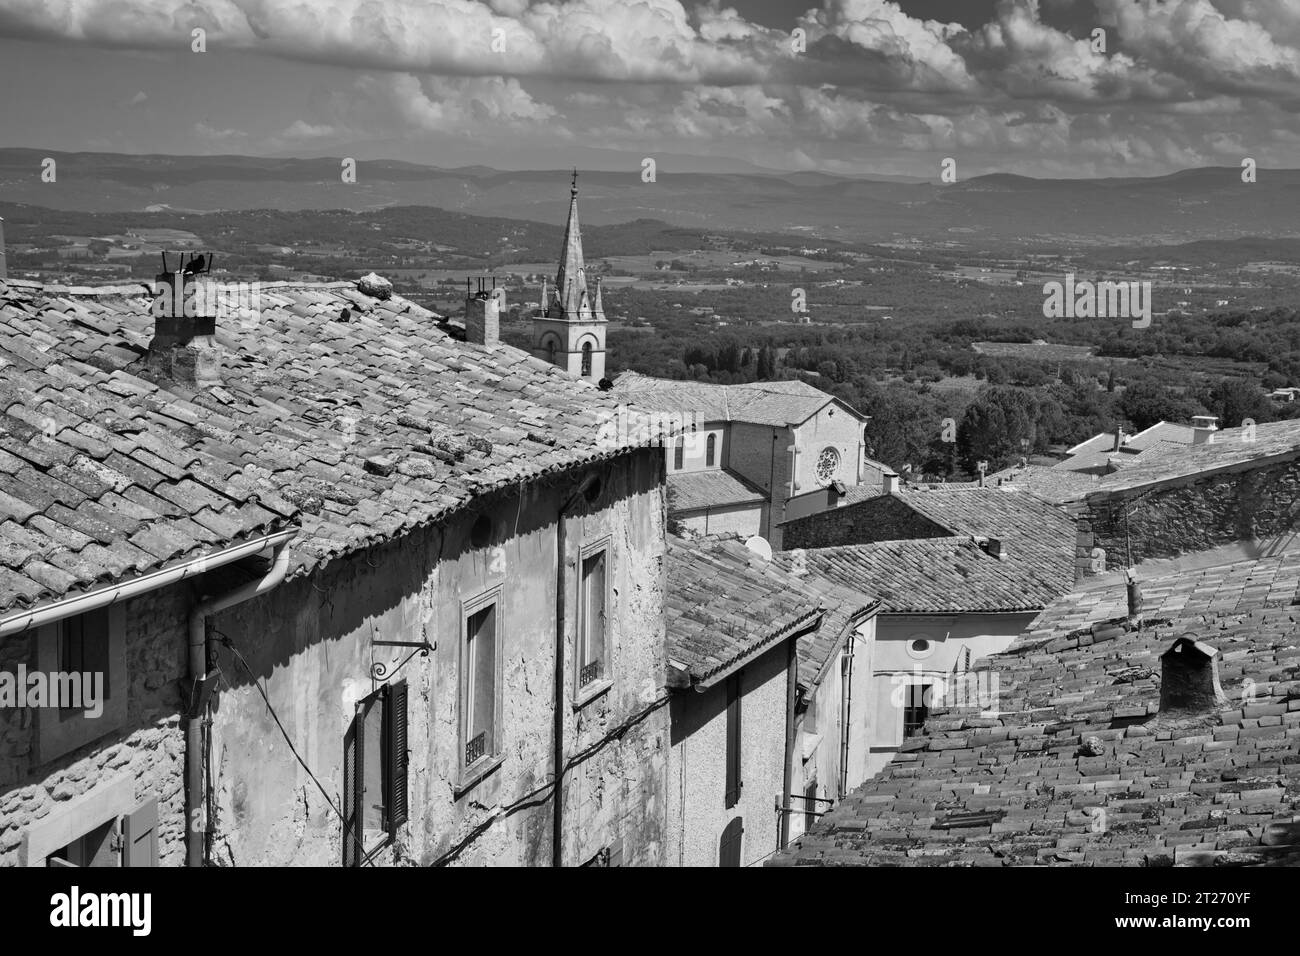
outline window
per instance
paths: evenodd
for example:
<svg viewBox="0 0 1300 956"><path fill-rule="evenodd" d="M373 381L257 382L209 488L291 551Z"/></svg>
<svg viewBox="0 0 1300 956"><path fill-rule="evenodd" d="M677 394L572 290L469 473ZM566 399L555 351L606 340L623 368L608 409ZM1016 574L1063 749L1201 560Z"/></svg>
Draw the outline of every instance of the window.
<svg viewBox="0 0 1300 956"><path fill-rule="evenodd" d="M581 355L581 376L589 376L592 372L592 347L590 342L583 343Z"/></svg>
<svg viewBox="0 0 1300 956"><path fill-rule="evenodd" d="M706 465L711 467L715 464L716 456L716 435L710 433L707 438L706 447Z"/></svg>
<svg viewBox="0 0 1300 956"><path fill-rule="evenodd" d="M97 686L101 688L105 706L111 698L111 678L108 611L102 609L59 621L57 671L61 674L77 675L83 688L92 689ZM85 707L60 707L60 721L84 717Z"/></svg>
<svg viewBox="0 0 1300 956"><path fill-rule="evenodd" d="M79 837L49 853L45 858L46 867L75 868L98 867L156 867L158 863L158 847L157 838L158 818L157 799L149 801L130 814L110 818L92 828Z"/></svg>
<svg viewBox="0 0 1300 956"><path fill-rule="evenodd" d="M674 449L674 462L673 467L675 471L683 470L684 464L685 443L684 436L679 436L676 441Z"/></svg>
<svg viewBox="0 0 1300 956"><path fill-rule="evenodd" d="M578 675L577 686L579 691L608 676L607 655L608 546L603 543L593 548L584 550L581 561L578 633Z"/></svg>
<svg viewBox="0 0 1300 956"><path fill-rule="evenodd" d="M742 840L744 829L742 817L737 816L728 823L721 836L719 844L719 867L741 867Z"/></svg>
<svg viewBox="0 0 1300 956"><path fill-rule="evenodd" d="M914 684L908 686L905 701L903 717L903 735L905 739L918 735L921 731L927 716L926 700L931 686Z"/></svg>
<svg viewBox="0 0 1300 956"><path fill-rule="evenodd" d="M499 723L502 664L499 601L502 590L498 587L463 606L463 635L460 656L460 757L463 786L467 786L492 767L499 750Z"/></svg>
<svg viewBox="0 0 1300 956"><path fill-rule="evenodd" d="M742 698L741 683L741 673L737 672L726 680L726 782L725 807L729 809L738 803L743 784L741 770L741 702Z"/></svg>
<svg viewBox="0 0 1300 956"><path fill-rule="evenodd" d="M127 683L125 638L126 618L124 605L117 604L41 626L37 631L35 645L35 668L46 675L52 693L57 686L62 702L80 702L83 706L59 707L59 700L48 701L52 706L36 708L36 761L44 764L121 728L126 722Z"/></svg>
<svg viewBox="0 0 1300 956"><path fill-rule="evenodd" d="M818 818L818 785L815 778L807 784L805 789L804 828L805 832L812 829Z"/></svg>
<svg viewBox="0 0 1300 956"><path fill-rule="evenodd" d="M927 633L915 633L909 637L906 649L908 656L915 660L922 660L931 656L935 649L935 643Z"/></svg>
<svg viewBox="0 0 1300 956"><path fill-rule="evenodd" d="M343 849L345 866L358 866L370 855L391 840L408 816L407 780L408 776L407 689L405 681L386 685L356 705L355 717L345 739L345 776Z"/></svg>
<svg viewBox="0 0 1300 956"><path fill-rule="evenodd" d="M837 478L840 469L841 459L838 450L832 446L828 446L821 451L816 462L815 469L817 480L823 484L829 484Z"/></svg>

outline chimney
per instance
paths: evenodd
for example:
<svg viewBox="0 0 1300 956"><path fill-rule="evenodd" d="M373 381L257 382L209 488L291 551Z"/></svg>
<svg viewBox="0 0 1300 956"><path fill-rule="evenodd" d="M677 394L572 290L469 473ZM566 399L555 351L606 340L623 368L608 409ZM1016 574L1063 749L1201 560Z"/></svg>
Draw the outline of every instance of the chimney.
<svg viewBox="0 0 1300 956"><path fill-rule="evenodd" d="M473 279L467 277L467 292L465 312L466 341L490 347L497 345L499 341L500 310L505 291L497 289L495 276L480 276ZM477 290L472 292L470 286L471 281L477 281Z"/></svg>
<svg viewBox="0 0 1300 956"><path fill-rule="evenodd" d="M1114 436L1113 451L1118 452L1122 449L1125 437L1122 425L1117 423Z"/></svg>
<svg viewBox="0 0 1300 956"><path fill-rule="evenodd" d="M887 471L882 474L883 482L883 494L892 496L898 494L899 488L899 475L891 471Z"/></svg>
<svg viewBox="0 0 1300 956"><path fill-rule="evenodd" d="M1220 683L1217 664L1218 649L1187 636L1178 638L1161 656L1162 671L1160 705L1160 713L1206 713L1226 704L1226 698Z"/></svg>
<svg viewBox="0 0 1300 956"><path fill-rule="evenodd" d="M1129 622L1136 622L1140 616L1142 605L1142 592L1134 569L1130 568L1126 572L1126 581L1128 616Z"/></svg>
<svg viewBox="0 0 1300 956"><path fill-rule="evenodd" d="M0 216L0 280L7 279L7 265L4 234L4 220Z"/></svg>
<svg viewBox="0 0 1300 956"><path fill-rule="evenodd" d="M1193 444L1198 445L1214 443L1213 435L1217 430L1217 416L1206 416L1193 416Z"/></svg>
<svg viewBox="0 0 1300 956"><path fill-rule="evenodd" d="M147 367L171 381L200 388L220 382L221 357L215 334L219 298L217 285L209 277L212 255L177 253L173 266L168 253L163 252L163 272L156 276L152 309L155 325L146 360Z"/></svg>
<svg viewBox="0 0 1300 956"><path fill-rule="evenodd" d="M996 538L988 538L980 536L974 539L977 546L991 557L1000 560L1007 560L1007 553L1004 542Z"/></svg>

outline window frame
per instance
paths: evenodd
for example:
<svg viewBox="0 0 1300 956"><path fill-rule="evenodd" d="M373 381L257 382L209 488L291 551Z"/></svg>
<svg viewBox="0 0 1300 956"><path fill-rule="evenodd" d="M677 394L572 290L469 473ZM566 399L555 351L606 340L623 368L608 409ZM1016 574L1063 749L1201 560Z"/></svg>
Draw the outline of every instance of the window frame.
<svg viewBox="0 0 1300 956"><path fill-rule="evenodd" d="M685 469L685 439L683 435L678 435L673 450L673 472L679 472Z"/></svg>
<svg viewBox="0 0 1300 956"><path fill-rule="evenodd" d="M920 734L928 717L929 708L925 701L925 697L931 690L932 684L910 683L906 685L906 694L903 702L901 723L903 740L909 739ZM913 719L909 721L909 714L920 712L919 720ZM913 705L909 700L920 697L920 705ZM909 723L912 729L909 734Z"/></svg>
<svg viewBox="0 0 1300 956"><path fill-rule="evenodd" d="M706 467L715 467L717 456L716 453L717 437L716 433L710 432L706 438Z"/></svg>
<svg viewBox="0 0 1300 956"><path fill-rule="evenodd" d="M118 730L126 724L129 681L126 662L126 614L124 604L118 603L84 613L106 615L107 664L108 670L103 711L98 718L90 718L76 712L53 707L35 708L36 729L33 762L35 766L44 765ZM38 627L34 635L36 669L48 675L59 672L64 618Z"/></svg>
<svg viewBox="0 0 1300 956"><path fill-rule="evenodd" d="M613 565L613 535L605 535L583 545L579 551L576 574L578 611L574 637L574 708L581 707L610 688L613 682L613 644L610 624L613 616L611 612ZM587 560L598 553L604 553L604 602L605 620L602 635L604 669L598 677L585 684L581 683L582 671L585 667L587 611L588 603L585 599L583 569Z"/></svg>
<svg viewBox="0 0 1300 956"><path fill-rule="evenodd" d="M469 599L462 600L460 610L460 628L457 671L457 764L458 793L471 787L503 762L502 741L502 715L504 604L502 600L503 586L498 584ZM469 621L472 616L495 604L494 625L494 660L492 722L492 731L483 753L471 763L465 761L469 726L471 716L467 698L469 689Z"/></svg>

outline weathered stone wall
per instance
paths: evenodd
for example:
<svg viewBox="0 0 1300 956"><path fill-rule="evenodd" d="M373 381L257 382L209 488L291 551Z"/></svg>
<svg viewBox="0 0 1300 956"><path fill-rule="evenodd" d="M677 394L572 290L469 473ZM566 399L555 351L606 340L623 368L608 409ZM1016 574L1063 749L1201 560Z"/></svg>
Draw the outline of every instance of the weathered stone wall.
<svg viewBox="0 0 1300 956"><path fill-rule="evenodd" d="M158 844L160 865L181 865L184 860L184 729L180 719L182 686L186 671L186 618L189 598L181 587L172 587L138 597L125 605L125 652L128 680L128 704L124 725L56 759L37 765L35 711L0 708L0 865L39 864L39 860L23 861L24 835L74 805L87 830L118 815L107 802L101 806L97 798L125 778L132 780L126 812L155 797L158 801ZM19 663L36 669L35 637L29 632L0 640L0 670L15 674Z"/></svg>
<svg viewBox="0 0 1300 956"><path fill-rule="evenodd" d="M573 492L577 476L553 486L532 485L490 500L494 531L486 547L470 544L474 514L414 532L400 541L337 562L221 616L216 625L233 639L264 686L293 743L337 806L343 790L343 748L355 704L381 685L369 675L373 660L396 665L410 650L372 646L372 640L433 641L437 648L428 658L416 656L394 676L408 683L410 820L375 862L550 865L552 840L552 724L554 705L555 575L558 506ZM567 520L567 628L565 648L564 745L568 757L585 754L564 776L564 864L582 864L607 847L613 859L630 865L662 863L665 811L663 796L668 725L667 706L654 706L664 695L663 582L663 450L656 447L596 467L604 477L600 500L576 506ZM218 864L340 864L341 821L294 757L246 675L224 649L219 662L230 684L217 695L212 744L218 813L214 855ZM459 792L459 655L462 603L499 584L503 664L502 765ZM612 688L575 709L573 693L577 558L583 545L606 538L612 543ZM620 737L613 736L647 712Z"/></svg>
<svg viewBox="0 0 1300 956"><path fill-rule="evenodd" d="M905 539L949 536L949 532L941 526L919 514L897 497L881 496L788 521L783 527L783 549L788 550L799 548L814 548Z"/></svg>
<svg viewBox="0 0 1300 956"><path fill-rule="evenodd" d="M1133 565L1152 558L1167 558L1237 542L1264 538L1294 530L1300 517L1300 462L1292 461L1264 467L1214 474L1186 483L1150 490L1091 495L1073 509L1080 519L1076 566L1079 577L1127 566L1130 552Z"/></svg>

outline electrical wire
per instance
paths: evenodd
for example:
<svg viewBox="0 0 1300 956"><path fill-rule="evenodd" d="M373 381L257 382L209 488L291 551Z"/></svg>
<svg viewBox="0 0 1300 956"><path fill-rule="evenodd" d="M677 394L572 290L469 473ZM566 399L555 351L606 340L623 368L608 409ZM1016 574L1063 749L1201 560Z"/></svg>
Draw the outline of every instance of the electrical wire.
<svg viewBox="0 0 1300 956"><path fill-rule="evenodd" d="M311 769L301 756L284 727L261 684L257 679L243 656L228 635L213 627L213 633L217 635L220 643L232 652L261 696L269 712L295 758L318 788L324 797L328 806L338 816L344 827L343 838L345 842L353 837L348 822L339 808ZM367 865L374 866L373 859L360 853Z"/></svg>

